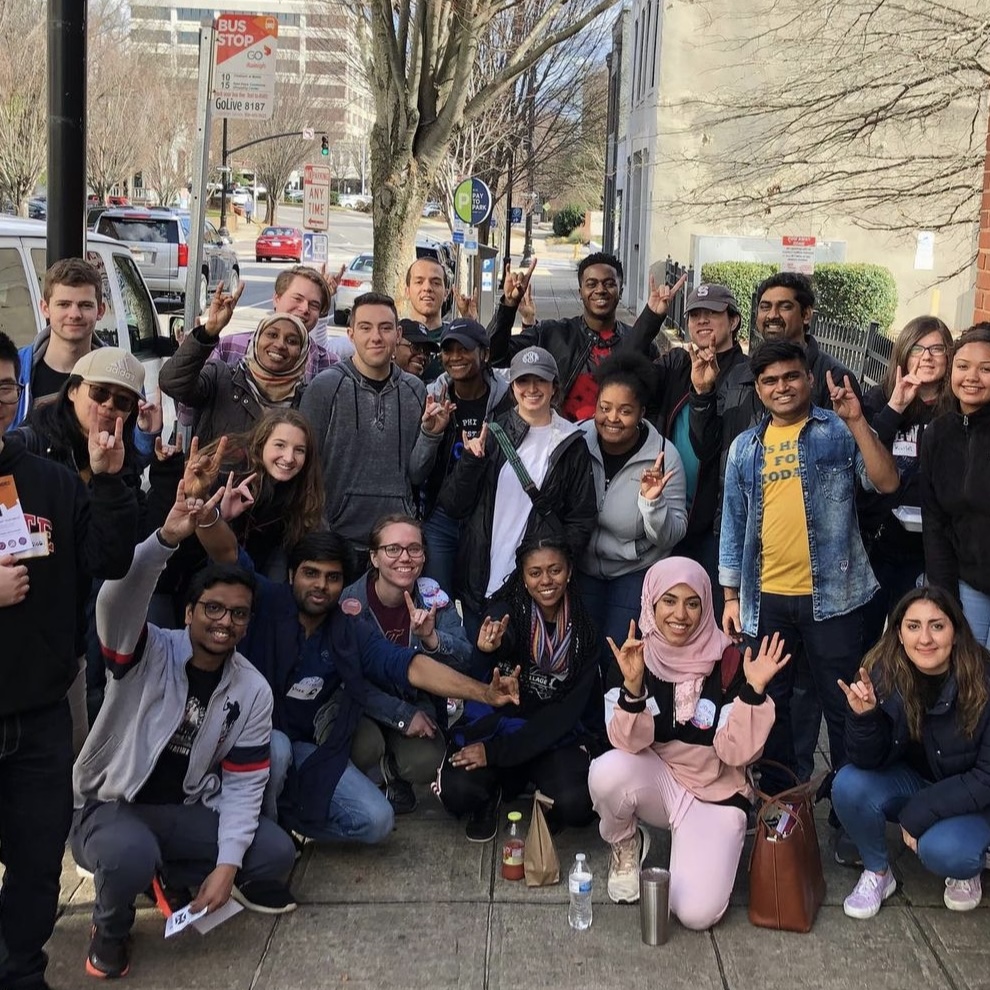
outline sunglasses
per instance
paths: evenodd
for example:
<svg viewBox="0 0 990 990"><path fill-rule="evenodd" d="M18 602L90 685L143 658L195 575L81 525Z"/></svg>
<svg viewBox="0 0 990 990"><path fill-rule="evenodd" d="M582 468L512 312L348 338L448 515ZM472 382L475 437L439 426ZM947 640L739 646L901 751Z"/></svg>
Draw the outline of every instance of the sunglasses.
<svg viewBox="0 0 990 990"><path fill-rule="evenodd" d="M132 413L137 406L137 398L133 393L125 392L114 392L102 385L96 384L88 384L88 392L90 399L100 405L104 404L107 400L111 400L114 410L123 413Z"/></svg>

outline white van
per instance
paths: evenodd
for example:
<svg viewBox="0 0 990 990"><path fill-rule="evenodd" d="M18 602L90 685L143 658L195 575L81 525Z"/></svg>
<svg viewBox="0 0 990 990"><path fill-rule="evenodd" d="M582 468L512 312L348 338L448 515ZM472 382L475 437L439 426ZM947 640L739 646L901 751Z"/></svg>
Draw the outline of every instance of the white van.
<svg viewBox="0 0 990 990"><path fill-rule="evenodd" d="M87 259L101 271L106 310L96 329L97 336L106 344L128 349L145 364L147 394L156 388L161 357L171 354L175 346L161 326L151 295L128 247L113 239L90 232L87 237ZM46 222L3 216L0 220L0 328L20 347L31 343L46 324L40 310L43 280L46 269Z"/></svg>

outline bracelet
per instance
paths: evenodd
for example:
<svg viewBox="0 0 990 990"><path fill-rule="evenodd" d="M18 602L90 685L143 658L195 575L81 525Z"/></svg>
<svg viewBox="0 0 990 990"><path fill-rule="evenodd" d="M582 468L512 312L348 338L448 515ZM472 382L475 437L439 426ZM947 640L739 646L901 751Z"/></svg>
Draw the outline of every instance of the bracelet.
<svg viewBox="0 0 990 990"><path fill-rule="evenodd" d="M221 515L219 506L215 506L216 516L210 523L198 523L196 528L204 529L213 527L220 521Z"/></svg>
<svg viewBox="0 0 990 990"><path fill-rule="evenodd" d="M724 597L724 601L727 603L733 602L737 602L741 599L737 596L732 598L726 597Z"/></svg>

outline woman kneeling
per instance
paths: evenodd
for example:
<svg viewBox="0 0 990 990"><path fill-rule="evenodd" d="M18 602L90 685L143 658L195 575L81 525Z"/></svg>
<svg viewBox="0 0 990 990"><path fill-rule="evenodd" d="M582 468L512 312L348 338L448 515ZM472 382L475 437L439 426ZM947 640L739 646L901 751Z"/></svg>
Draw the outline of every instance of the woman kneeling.
<svg viewBox="0 0 990 990"><path fill-rule="evenodd" d="M639 871L650 845L649 833L640 822L672 830L669 907L685 927L700 930L717 923L727 908L746 831L746 820L752 794L744 769L759 756L776 716L773 701L764 694L768 682L789 659L776 633L769 644L765 638L756 658L748 648L744 659L714 621L710 581L701 565L684 557L671 557L654 564L644 577L640 621L643 640L635 640L635 623L630 623L629 637L620 649L609 639L624 682L608 728L608 737L616 748L592 762L588 786L601 821L600 834L612 847L607 887L610 899L620 904L639 900Z"/></svg>
<svg viewBox="0 0 990 990"><path fill-rule="evenodd" d="M890 869L885 827L888 821L899 823L903 841L930 871L945 878L944 904L951 910L967 912L981 903L981 873L990 839L990 672L990 654L975 640L956 600L940 588L928 587L911 591L900 600L881 639L866 657L857 682L849 686L839 682L848 700L846 731L848 763L836 775L832 789L833 808L861 854L865 870L844 904L845 915L856 918L872 918L897 887Z"/></svg>

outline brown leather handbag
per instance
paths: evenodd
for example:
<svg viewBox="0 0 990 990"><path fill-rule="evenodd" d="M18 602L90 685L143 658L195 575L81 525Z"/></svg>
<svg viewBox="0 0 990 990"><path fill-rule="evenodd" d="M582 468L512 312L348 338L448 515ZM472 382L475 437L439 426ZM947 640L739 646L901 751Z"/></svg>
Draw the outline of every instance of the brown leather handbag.
<svg viewBox="0 0 990 990"><path fill-rule="evenodd" d="M811 930L826 889L817 832L813 812L814 799L820 780L802 783L786 768L773 764L794 777L796 785L772 797L757 791L760 800L755 837L749 864L749 920L754 926L805 933Z"/></svg>

